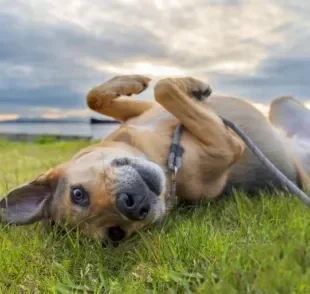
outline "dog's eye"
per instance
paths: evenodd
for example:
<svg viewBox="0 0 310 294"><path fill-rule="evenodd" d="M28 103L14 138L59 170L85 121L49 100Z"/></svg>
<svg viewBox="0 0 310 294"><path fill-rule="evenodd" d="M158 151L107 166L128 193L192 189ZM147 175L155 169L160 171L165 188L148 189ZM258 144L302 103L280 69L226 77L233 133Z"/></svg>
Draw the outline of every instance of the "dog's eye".
<svg viewBox="0 0 310 294"><path fill-rule="evenodd" d="M120 241L125 238L126 233L125 232L123 229L117 226L113 227L110 227L108 230L108 236L111 241L116 242Z"/></svg>
<svg viewBox="0 0 310 294"><path fill-rule="evenodd" d="M74 203L83 206L88 206L89 204L89 198L87 192L81 187L72 187L71 190L71 198Z"/></svg>

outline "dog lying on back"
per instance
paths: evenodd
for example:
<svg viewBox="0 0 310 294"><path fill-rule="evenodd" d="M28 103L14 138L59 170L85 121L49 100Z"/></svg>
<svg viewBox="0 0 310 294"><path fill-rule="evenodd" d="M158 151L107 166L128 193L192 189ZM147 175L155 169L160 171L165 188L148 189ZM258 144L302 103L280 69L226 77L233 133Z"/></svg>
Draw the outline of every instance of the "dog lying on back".
<svg viewBox="0 0 310 294"><path fill-rule="evenodd" d="M173 134L177 125L181 122L185 128L180 142L184 149L183 165L177 176L177 194L180 200L191 203L198 203L203 200L211 200L225 193L231 192L232 188L242 188L245 192L253 193L266 188L281 188L279 183L259 161L232 130L224 125L219 115L233 122L243 130L266 156L292 181L302 188L309 187L309 176L298 162L297 157L265 116L249 103L241 99L211 94L211 89L209 85L190 77L161 79L154 87L155 101L139 101L122 97L140 93L146 89L150 81L147 77L136 75L116 77L93 89L88 93L87 100L89 107L93 110L123 122L119 128L101 142L82 150L69 161L49 170L32 181L10 191L0 203L2 221L19 225L29 224L45 219L54 221L72 228L78 227L86 236L116 242L127 238L134 232L159 220L168 213L166 200L171 187L170 177L166 165Z"/></svg>

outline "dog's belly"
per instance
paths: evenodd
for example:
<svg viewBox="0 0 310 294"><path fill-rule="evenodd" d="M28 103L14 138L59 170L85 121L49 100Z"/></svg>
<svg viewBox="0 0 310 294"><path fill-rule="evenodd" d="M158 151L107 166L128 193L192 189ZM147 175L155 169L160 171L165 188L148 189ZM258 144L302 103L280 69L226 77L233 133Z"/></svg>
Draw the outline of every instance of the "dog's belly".
<svg viewBox="0 0 310 294"><path fill-rule="evenodd" d="M251 104L241 99L222 96L218 96L212 95L205 103L212 107L218 114L233 122L243 130L252 140L256 145L271 161L279 169L291 180L296 183L298 182L298 177L293 158L284 144L279 133L274 130L268 119ZM128 125L133 126L138 136L135 145L146 153L150 159L161 165L166 165L173 132L178 122L172 115L159 106L139 117L129 121ZM208 194L208 176L201 174L201 165L204 165L203 171L206 170L207 161L205 159L203 145L191 134L186 129L182 135L181 142L185 149L183 160L183 166L180 172L178 186L182 198L187 199L199 194L204 198L203 193ZM265 167L247 147L241 159L230 170L224 192L229 192L234 187L241 188L247 192L256 192L260 189L270 187L275 188L280 187L280 183ZM206 195L207 198L213 198L213 195Z"/></svg>
<svg viewBox="0 0 310 294"><path fill-rule="evenodd" d="M298 183L298 175L295 166L293 157L290 152L288 146L285 146L280 134L274 129L266 117L248 102L234 98L219 96L211 97L209 102L218 114L233 122L245 132L269 160L293 182ZM280 188L281 186L279 182L271 173L257 158L247 147L242 157L231 169L225 191L228 192L234 187L242 188L247 192L256 192L260 189L265 188Z"/></svg>

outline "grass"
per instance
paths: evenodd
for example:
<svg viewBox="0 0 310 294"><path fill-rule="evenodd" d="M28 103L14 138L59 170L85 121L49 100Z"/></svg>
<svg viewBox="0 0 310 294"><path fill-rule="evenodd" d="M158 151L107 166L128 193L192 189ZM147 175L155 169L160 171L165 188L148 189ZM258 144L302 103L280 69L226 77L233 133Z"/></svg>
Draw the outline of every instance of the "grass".
<svg viewBox="0 0 310 294"><path fill-rule="evenodd" d="M10 227L0 226L0 293L198 293L310 293L310 223L309 210L294 198L281 195L262 195L251 199L241 193L237 193L230 199L223 199L214 203L196 208L182 207L177 209L159 225L152 229L141 233L116 248L110 247L102 248L100 244L87 241L74 233L62 236L39 225L24 227ZM52 166L67 159L78 150L88 144L85 142L49 142L35 144L0 142L0 189L1 195Z"/></svg>

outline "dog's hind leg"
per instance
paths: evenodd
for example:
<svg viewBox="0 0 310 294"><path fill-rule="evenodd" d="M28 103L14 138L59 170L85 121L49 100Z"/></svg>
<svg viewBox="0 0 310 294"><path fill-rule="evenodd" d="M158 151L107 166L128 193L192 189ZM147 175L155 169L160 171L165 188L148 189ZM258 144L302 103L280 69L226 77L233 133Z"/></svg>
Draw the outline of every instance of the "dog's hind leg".
<svg viewBox="0 0 310 294"><path fill-rule="evenodd" d="M285 138L285 143L289 146L300 166L299 173L300 175L302 169L308 177L309 186L310 188L310 110L297 100L289 96L285 96L273 100L270 107L269 116L270 122L277 128L284 131Z"/></svg>
<svg viewBox="0 0 310 294"><path fill-rule="evenodd" d="M190 77L185 78L165 79L159 81L155 86L155 100L162 105L165 109L178 118L188 131L203 143L205 151L208 157L208 162L209 168L213 170L215 174L223 174L227 172L230 166L240 158L244 150L244 143L230 128L226 127L219 116L206 103L199 101L209 96L211 92L210 87L204 83Z"/></svg>
<svg viewBox="0 0 310 294"><path fill-rule="evenodd" d="M302 139L310 141L310 110L307 108L300 102L292 97L288 96L285 96L274 99L271 104L269 114L269 119L272 124L277 127L281 129L285 132L288 137L293 137L295 136Z"/></svg>
<svg viewBox="0 0 310 294"><path fill-rule="evenodd" d="M140 75L126 75L122 76L118 76L111 79L101 85L97 86L90 90L87 96L87 103L90 108L91 109L99 113L112 117L117 120L124 122L129 119L140 115L151 108L155 103L151 101L139 101L127 98L118 98L121 96L130 96L133 94L138 94L144 91L148 86L150 79Z"/></svg>

